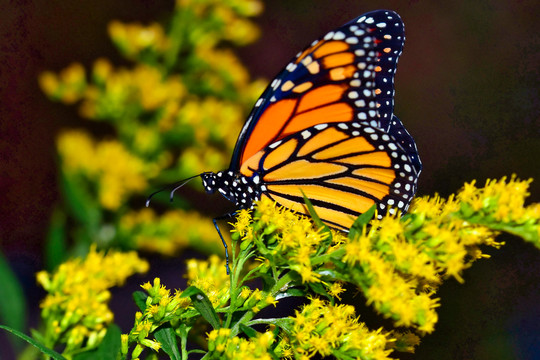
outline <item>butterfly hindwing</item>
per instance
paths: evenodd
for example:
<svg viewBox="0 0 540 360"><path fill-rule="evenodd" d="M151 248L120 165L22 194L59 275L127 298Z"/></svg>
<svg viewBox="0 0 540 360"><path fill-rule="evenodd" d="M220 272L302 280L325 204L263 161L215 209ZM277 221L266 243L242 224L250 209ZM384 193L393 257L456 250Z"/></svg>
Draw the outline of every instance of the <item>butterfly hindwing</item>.
<svg viewBox="0 0 540 360"><path fill-rule="evenodd" d="M302 192L309 198L318 214L324 222L336 228L347 230L358 216L369 209L373 204L377 204L379 216L386 213L388 209L405 211L415 192L417 176L412 160L407 152L396 139L379 128L367 126L355 122L350 124L342 123L334 123L320 124L284 138L270 145L251 158L241 169L241 173L248 174L257 173L261 178L263 194L282 205L303 214L308 214L304 204Z"/></svg>

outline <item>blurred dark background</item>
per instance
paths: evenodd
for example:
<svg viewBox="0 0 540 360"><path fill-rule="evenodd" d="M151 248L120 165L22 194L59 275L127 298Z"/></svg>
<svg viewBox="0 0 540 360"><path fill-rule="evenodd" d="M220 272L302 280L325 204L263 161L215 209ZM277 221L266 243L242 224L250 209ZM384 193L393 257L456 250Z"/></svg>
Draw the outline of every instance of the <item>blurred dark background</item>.
<svg viewBox="0 0 540 360"><path fill-rule="evenodd" d="M530 201L540 202L540 124L539 87L540 43L539 7L537 1L463 0L430 2L426 1L300 1L266 0L264 13L256 20L263 32L258 43L237 51L254 76L271 78L301 49L320 35L367 11L382 8L398 11L405 23L407 39L396 77L395 112L416 140L424 166L418 193L424 195L438 193L445 196L458 190L463 183L476 179L481 186L487 178L497 178L515 173L521 178L534 177ZM42 268L42 247L53 205L59 197L54 140L59 129L78 126L80 120L76 108L48 101L38 88L37 75L44 70L58 71L75 60L89 67L97 57L107 57L117 64L123 63L107 36L107 23L112 20L148 22L166 20L173 7L173 1L125 1L9 1L0 1L0 247L23 282L31 311L29 326L36 326L41 293L35 284L34 273ZM481 260L464 273L465 285L450 279L441 289L440 321L434 334L425 337L414 359L540 359L540 251L516 238L504 237L507 245L498 251L490 250L491 260ZM131 289L117 291L118 296L127 295L141 282L156 276L170 279L168 287L181 286L181 259L170 259L159 263L145 279L137 278ZM125 332L132 324L132 312L119 320Z"/></svg>

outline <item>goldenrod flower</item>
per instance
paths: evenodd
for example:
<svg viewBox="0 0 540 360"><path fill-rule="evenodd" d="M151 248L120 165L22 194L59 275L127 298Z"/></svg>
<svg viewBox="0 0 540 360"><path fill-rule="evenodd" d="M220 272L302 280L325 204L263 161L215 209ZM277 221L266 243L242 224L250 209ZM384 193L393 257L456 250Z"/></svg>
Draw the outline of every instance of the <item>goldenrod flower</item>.
<svg viewBox="0 0 540 360"><path fill-rule="evenodd" d="M121 143L114 141L108 141L96 142L87 134L81 131L67 131L60 135L58 141L58 149L65 164L64 171L69 175L80 174L96 182L98 199L104 208L114 210L121 206L125 198L131 193L146 188L146 179L143 174L150 168L143 161L129 153Z"/></svg>
<svg viewBox="0 0 540 360"><path fill-rule="evenodd" d="M39 84L42 89L50 98L61 101L67 104L71 104L79 100L83 95L87 85L85 71L83 67L80 63L73 63L65 69L58 75L48 71L42 73L38 78Z"/></svg>
<svg viewBox="0 0 540 360"><path fill-rule="evenodd" d="M126 278L135 273L142 273L148 271L148 263L137 256L135 252L123 253L112 250L106 253L97 251L94 245L84 260L76 258L63 263L53 275L43 271L37 274L38 281L48 293L41 304L42 310L42 317L45 323L44 337L51 349L56 344L66 344L65 354L71 353L85 346L96 346L105 334L107 326L113 321L113 315L107 305L110 298L109 288L123 284ZM92 344L84 343L91 340Z"/></svg>
<svg viewBox="0 0 540 360"><path fill-rule="evenodd" d="M225 261L217 256L213 254L207 261L192 259L187 262L187 272L188 284L197 287L205 293L216 308L225 305L229 299L230 294L229 293L230 279L225 270Z"/></svg>
<svg viewBox="0 0 540 360"><path fill-rule="evenodd" d="M314 298L291 318L293 325L289 342L293 351L299 355L304 354L310 357L317 355L324 356L329 356L333 354L341 354L350 358L375 359L387 359L390 352L386 347L394 341L379 330L375 331L368 330L363 323L359 322L351 305L333 305L328 302ZM300 355L294 358L301 358Z"/></svg>
<svg viewBox="0 0 540 360"><path fill-rule="evenodd" d="M122 237L130 238L137 247L148 251L157 252L169 256L175 256L181 251L188 247L192 247L209 252L223 252L223 247L210 218L204 217L195 212L191 212L180 210L169 211L159 216L150 208L145 208L141 210L129 212L120 219L119 232Z"/></svg>
<svg viewBox="0 0 540 360"><path fill-rule="evenodd" d="M208 358L213 359L219 359L256 360L260 359L265 360L272 360L269 351L271 346L275 340L272 332L259 333L256 337L248 340L234 336L230 337L231 329L226 328L222 328L218 330L214 330L207 334L209 354L208 352Z"/></svg>

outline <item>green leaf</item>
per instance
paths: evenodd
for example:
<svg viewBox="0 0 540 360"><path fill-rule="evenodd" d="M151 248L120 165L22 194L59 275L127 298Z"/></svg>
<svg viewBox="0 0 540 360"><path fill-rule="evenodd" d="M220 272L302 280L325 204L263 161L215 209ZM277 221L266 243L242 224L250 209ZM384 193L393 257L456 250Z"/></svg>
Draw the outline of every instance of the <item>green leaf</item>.
<svg viewBox="0 0 540 360"><path fill-rule="evenodd" d="M301 297L306 296L306 294L305 290L302 290L298 288L289 288L284 292L279 292L274 299L279 300L290 297Z"/></svg>
<svg viewBox="0 0 540 360"><path fill-rule="evenodd" d="M50 271L56 268L66 257L66 232L65 234L66 223L65 214L58 208L53 212L46 240L45 249L45 268Z"/></svg>
<svg viewBox="0 0 540 360"><path fill-rule="evenodd" d="M97 349L90 351L86 351L82 353L78 354L74 356L74 360L91 360L95 359L106 360L116 360L121 348L121 330L117 325L113 324L109 326L109 327L105 336L100 344Z"/></svg>
<svg viewBox="0 0 540 360"><path fill-rule="evenodd" d="M292 333L293 325L293 320L290 318L278 318L273 321L273 324L280 328L286 333L289 335Z"/></svg>
<svg viewBox="0 0 540 360"><path fill-rule="evenodd" d="M144 312L146 309L146 300L148 297L149 296L145 293L141 291L135 291L132 295L134 301L141 311Z"/></svg>
<svg viewBox="0 0 540 360"><path fill-rule="evenodd" d="M0 325L0 329L3 329L19 337L38 349L43 353L51 357L56 360L67 360L63 356L53 350L46 347L40 343L23 333L7 326Z"/></svg>
<svg viewBox="0 0 540 360"><path fill-rule="evenodd" d="M115 324L111 324L108 329L106 334L98 348L99 359L108 360L115 360L120 352L121 346L121 331L119 327Z"/></svg>
<svg viewBox="0 0 540 360"><path fill-rule="evenodd" d="M83 185L84 183L83 179L62 172L61 183L64 195L70 210L70 213L74 215L76 219L88 229L96 231L100 220L100 210L98 205L93 196L87 192Z"/></svg>
<svg viewBox="0 0 540 360"><path fill-rule="evenodd" d="M76 354L73 356L73 360L87 360L98 359L98 350L96 349L92 349L94 350L91 350Z"/></svg>
<svg viewBox="0 0 540 360"><path fill-rule="evenodd" d="M342 281L346 281L347 278L340 271L336 271L331 269L323 269L316 272L325 280L322 281L329 282Z"/></svg>
<svg viewBox="0 0 540 360"><path fill-rule="evenodd" d="M24 329L26 321L26 302L22 288L16 276L11 269L5 257L0 252L0 282L2 289L2 299L0 302L0 322L7 325L11 328L20 331ZM16 338L10 338L15 348L18 348L22 343Z"/></svg>
<svg viewBox="0 0 540 360"><path fill-rule="evenodd" d="M274 277L270 274L266 273L259 273L258 276L263 282L263 290L265 291L269 291L275 285L276 281Z"/></svg>
<svg viewBox="0 0 540 360"><path fill-rule="evenodd" d="M39 342L44 343L46 342L46 337L37 330L32 328L30 329L31 337L34 339Z"/></svg>
<svg viewBox="0 0 540 360"><path fill-rule="evenodd" d="M301 191L304 199L305 204L311 217L313 218L314 222L317 226L322 227L324 226L324 224L316 212L311 202L307 197L303 191Z"/></svg>
<svg viewBox="0 0 540 360"><path fill-rule="evenodd" d="M154 332L154 336L157 341L161 344L163 350L170 358L176 360L181 360L181 355L178 348L176 334L174 330L169 323L168 323L161 326Z"/></svg>
<svg viewBox="0 0 540 360"><path fill-rule="evenodd" d="M316 293L323 296L328 296L328 293L324 286L319 283L309 283L309 287Z"/></svg>
<svg viewBox="0 0 540 360"><path fill-rule="evenodd" d="M348 237L349 239L353 239L361 235L362 232L365 227L373 217L375 213L376 207L375 203L370 209L363 213L356 219L351 228Z"/></svg>
<svg viewBox="0 0 540 360"><path fill-rule="evenodd" d="M240 330L250 338L254 338L256 337L258 332L252 328L241 323L239 325Z"/></svg>
<svg viewBox="0 0 540 360"><path fill-rule="evenodd" d="M309 213L313 220L316 226L320 228L323 228L325 232L329 234L331 240L331 232L328 226L322 222L322 221L316 212L311 202L307 197L303 191L302 192L302 196L303 194L304 201Z"/></svg>
<svg viewBox="0 0 540 360"><path fill-rule="evenodd" d="M221 327L219 318L212 304L208 298L205 293L196 287L191 286L182 291L181 297L190 297L192 303L195 308L201 315L214 329L218 329Z"/></svg>

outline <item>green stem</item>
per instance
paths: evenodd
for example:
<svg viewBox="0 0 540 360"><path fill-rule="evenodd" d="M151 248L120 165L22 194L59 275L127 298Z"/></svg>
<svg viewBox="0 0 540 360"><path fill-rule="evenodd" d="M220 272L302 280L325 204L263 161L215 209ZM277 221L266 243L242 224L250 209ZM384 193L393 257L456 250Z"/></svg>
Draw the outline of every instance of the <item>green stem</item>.
<svg viewBox="0 0 540 360"><path fill-rule="evenodd" d="M232 322L232 318L234 313L238 308L238 304L237 302L239 290L239 284L243 283L243 281L239 281L241 272L246 262L250 257L252 253L251 252L247 252L244 257L242 253L236 258L233 252L233 270L231 274L230 281L230 305L227 314L225 322L222 327L229 328Z"/></svg>
<svg viewBox="0 0 540 360"><path fill-rule="evenodd" d="M280 278L272 288L270 291L270 293L274 298L289 282L293 281L292 280L291 272L288 272Z"/></svg>
<svg viewBox="0 0 540 360"><path fill-rule="evenodd" d="M188 331L185 330L187 329L181 329L181 338L180 336L181 342L181 355L183 360L188 360L187 343L187 337Z"/></svg>
<svg viewBox="0 0 540 360"><path fill-rule="evenodd" d="M268 318L266 319L257 319L247 322L246 325L251 326L251 325L266 324L274 324L278 321L282 319L283 318Z"/></svg>
<svg viewBox="0 0 540 360"><path fill-rule="evenodd" d="M164 65L169 73L171 69L179 60L179 55L181 51L183 46L182 41L185 40L185 29L188 24L189 16L187 9L180 11L176 11L171 22L170 30L168 36L170 41L170 45L168 50L164 55Z"/></svg>
<svg viewBox="0 0 540 360"><path fill-rule="evenodd" d="M245 324L249 322L255 315L255 314L256 313L251 310L249 310L239 319L231 329L231 336L236 336L239 332L239 328L240 324Z"/></svg>

